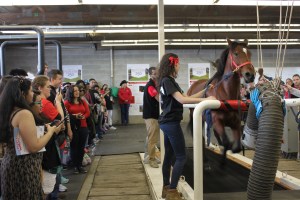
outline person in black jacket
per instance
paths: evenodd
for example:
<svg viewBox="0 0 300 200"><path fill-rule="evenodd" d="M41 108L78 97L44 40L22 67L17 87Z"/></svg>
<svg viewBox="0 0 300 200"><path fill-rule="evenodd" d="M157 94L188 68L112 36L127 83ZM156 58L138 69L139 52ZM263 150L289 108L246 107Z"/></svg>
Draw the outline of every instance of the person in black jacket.
<svg viewBox="0 0 300 200"><path fill-rule="evenodd" d="M155 157L155 151L156 145L158 141L159 135L159 126L158 122L159 112L159 94L157 90L157 86L156 81L157 71L155 67L151 67L150 66L149 71L150 78L144 89L143 102L143 117L145 120L146 127L148 134L148 142L147 149L149 156L149 162L150 166L154 168L158 168L159 167Z"/></svg>

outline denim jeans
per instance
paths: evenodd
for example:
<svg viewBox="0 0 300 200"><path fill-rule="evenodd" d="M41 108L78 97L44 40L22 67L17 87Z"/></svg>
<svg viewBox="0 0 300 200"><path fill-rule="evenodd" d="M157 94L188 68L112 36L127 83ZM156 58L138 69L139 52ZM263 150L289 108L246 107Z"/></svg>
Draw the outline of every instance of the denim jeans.
<svg viewBox="0 0 300 200"><path fill-rule="evenodd" d="M164 135L164 139L165 153L164 160L162 168L163 178L163 182L164 186L169 185L171 189L175 189L177 186L178 182L183 170L186 160L186 156L185 141L183 133L180 125L180 121L175 121L177 122L170 122L162 124L160 124L160 129L163 131ZM175 154L175 162L173 168L171 180L171 184L170 181L170 176L172 160L174 156Z"/></svg>
<svg viewBox="0 0 300 200"><path fill-rule="evenodd" d="M130 122L128 121L129 115L129 110L130 104L120 104L121 116L121 121L122 125L126 125Z"/></svg>

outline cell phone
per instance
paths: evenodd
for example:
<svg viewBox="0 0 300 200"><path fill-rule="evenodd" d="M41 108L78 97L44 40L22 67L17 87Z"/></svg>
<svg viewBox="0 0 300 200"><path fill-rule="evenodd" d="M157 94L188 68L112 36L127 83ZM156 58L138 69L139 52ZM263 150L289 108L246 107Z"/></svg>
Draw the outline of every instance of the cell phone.
<svg viewBox="0 0 300 200"><path fill-rule="evenodd" d="M52 122L51 122L50 126L57 125L55 126L59 126L63 123L64 123L65 120L68 119L69 116L67 115L61 120L55 120ZM58 124L56 123L59 122Z"/></svg>
<svg viewBox="0 0 300 200"><path fill-rule="evenodd" d="M59 86L58 89L58 93L61 93L61 86Z"/></svg>
<svg viewBox="0 0 300 200"><path fill-rule="evenodd" d="M53 126L60 122L60 120L55 120L51 122L50 125L51 126Z"/></svg>

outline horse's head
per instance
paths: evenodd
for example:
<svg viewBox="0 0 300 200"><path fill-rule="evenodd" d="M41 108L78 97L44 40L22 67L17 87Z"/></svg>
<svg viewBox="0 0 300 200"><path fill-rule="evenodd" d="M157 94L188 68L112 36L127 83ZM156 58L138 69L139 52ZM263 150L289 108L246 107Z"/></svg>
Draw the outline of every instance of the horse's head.
<svg viewBox="0 0 300 200"><path fill-rule="evenodd" d="M231 64L233 72L238 72L244 79L246 83L249 83L254 81L255 77L255 70L251 62L251 54L247 47L249 41L245 40L244 41L244 42L234 42L229 39L227 39L228 44L230 49L228 55L230 59Z"/></svg>

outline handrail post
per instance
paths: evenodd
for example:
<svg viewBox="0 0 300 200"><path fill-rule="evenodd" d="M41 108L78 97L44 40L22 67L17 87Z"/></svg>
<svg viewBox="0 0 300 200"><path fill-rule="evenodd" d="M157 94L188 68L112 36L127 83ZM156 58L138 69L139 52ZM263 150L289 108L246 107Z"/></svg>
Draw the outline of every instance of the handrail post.
<svg viewBox="0 0 300 200"><path fill-rule="evenodd" d="M209 109L217 109L219 108L221 104L219 100L207 100L200 102L195 108L193 114L193 125L194 137L193 144L194 172L194 200L203 200L203 161L202 154L203 156L202 139L202 114L204 110Z"/></svg>

